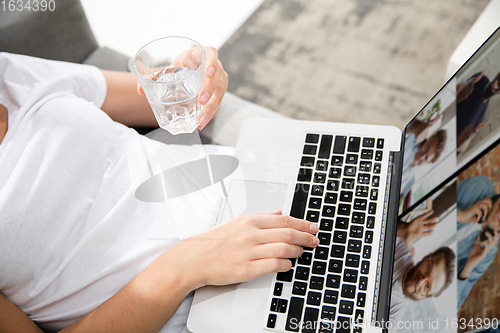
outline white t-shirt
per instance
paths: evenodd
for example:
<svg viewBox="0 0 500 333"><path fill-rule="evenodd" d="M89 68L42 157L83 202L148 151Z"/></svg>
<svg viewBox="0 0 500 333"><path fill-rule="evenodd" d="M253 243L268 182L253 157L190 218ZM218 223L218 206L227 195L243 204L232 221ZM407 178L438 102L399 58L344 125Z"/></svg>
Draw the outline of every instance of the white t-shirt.
<svg viewBox="0 0 500 333"><path fill-rule="evenodd" d="M414 264L413 258L403 238L397 237L395 246L394 267L392 278L391 304L390 309L389 319L392 325L392 329L389 331L393 332L397 330L397 324L401 321L406 307L410 299L405 296L404 297L402 283L403 275L410 264Z"/></svg>
<svg viewBox="0 0 500 333"><path fill-rule="evenodd" d="M221 186L214 185L200 191L167 202L153 203L144 202L135 198L135 189L150 175L146 159L150 160L154 173L159 173L169 167L203 157L203 149L198 146L168 146L145 138L132 129L112 121L100 108L106 95L106 83L100 71L94 67L39 59L0 52L0 103L8 109L8 130L0 148L0 292L17 305L44 329L59 330L88 313L114 294L146 267L153 260L181 239L191 236L214 225L222 197ZM188 297L161 332L179 332L185 325L191 299ZM223 148L214 148L211 153L231 153Z"/></svg>

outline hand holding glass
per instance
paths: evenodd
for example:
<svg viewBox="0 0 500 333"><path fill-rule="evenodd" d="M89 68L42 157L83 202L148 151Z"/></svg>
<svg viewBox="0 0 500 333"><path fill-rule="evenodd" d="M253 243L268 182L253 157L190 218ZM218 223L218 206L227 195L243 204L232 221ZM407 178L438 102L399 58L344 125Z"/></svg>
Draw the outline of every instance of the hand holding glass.
<svg viewBox="0 0 500 333"><path fill-rule="evenodd" d="M198 96L206 80L204 70L206 55L202 46L193 40L183 37L165 37L153 41L147 44L139 50L134 59L134 69L160 127L174 135L182 133L192 133L198 126L197 119L202 107L198 100Z"/></svg>

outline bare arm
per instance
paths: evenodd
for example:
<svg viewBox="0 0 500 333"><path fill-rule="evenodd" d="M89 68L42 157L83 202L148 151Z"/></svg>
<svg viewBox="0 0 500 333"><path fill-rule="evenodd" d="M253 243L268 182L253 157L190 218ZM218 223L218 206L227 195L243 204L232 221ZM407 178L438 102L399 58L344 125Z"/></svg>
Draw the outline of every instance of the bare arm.
<svg viewBox="0 0 500 333"><path fill-rule="evenodd" d="M134 73L120 72L102 70L107 86L107 94L102 108L113 120L129 126L135 126L158 127L157 122L142 89L138 84L138 80ZM207 57L205 68L207 79L198 97L199 102L204 106L198 118L199 130L203 129L216 113L226 91L228 83L228 76L218 58L218 53L216 49L212 47L205 47Z"/></svg>
<svg viewBox="0 0 500 333"><path fill-rule="evenodd" d="M289 270L292 264L287 258L299 257L303 252L302 247L316 247L320 241L312 235L318 231L318 227L310 222L287 217L277 214L261 214L240 217L180 243L165 252L149 265L136 277L113 296L90 313L60 332L158 332L172 316L190 291L205 285L219 285L230 284L249 280L263 274ZM0 332L40 332L27 316L3 296L0 300Z"/></svg>

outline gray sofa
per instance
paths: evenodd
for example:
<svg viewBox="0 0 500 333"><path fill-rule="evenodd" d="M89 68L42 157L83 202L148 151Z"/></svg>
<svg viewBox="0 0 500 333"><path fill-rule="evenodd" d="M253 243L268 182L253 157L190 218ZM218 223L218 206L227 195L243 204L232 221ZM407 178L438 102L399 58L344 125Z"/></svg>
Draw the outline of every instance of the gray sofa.
<svg viewBox="0 0 500 333"><path fill-rule="evenodd" d="M42 58L94 65L102 69L121 71L129 71L129 61L128 57L105 46L99 45L91 29L80 0L56 0L56 11L0 11L0 52L18 53ZM216 116L199 135L203 143L211 143L224 145L235 146L242 123L250 117L279 118L284 116L241 99L230 93L227 93ZM190 143L198 141L185 135L173 136L164 130L152 128L136 128L137 131L154 139L167 143Z"/></svg>

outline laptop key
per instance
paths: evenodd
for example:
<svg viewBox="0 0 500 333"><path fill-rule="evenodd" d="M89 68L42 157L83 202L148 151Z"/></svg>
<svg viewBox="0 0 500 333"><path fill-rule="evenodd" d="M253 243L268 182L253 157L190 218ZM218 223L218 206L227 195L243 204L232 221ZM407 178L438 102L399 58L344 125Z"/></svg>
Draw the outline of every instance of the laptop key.
<svg viewBox="0 0 500 333"><path fill-rule="evenodd" d="M355 283L357 282L358 275L358 271L350 269L345 269L344 271L343 280L344 282Z"/></svg>
<svg viewBox="0 0 500 333"><path fill-rule="evenodd" d="M360 290L365 291L367 290L367 286L368 278L364 276L361 276L359 280L359 286L358 286Z"/></svg>
<svg viewBox="0 0 500 333"><path fill-rule="evenodd" d="M302 166L309 167L313 167L314 165L315 158L311 156L304 156L301 158L301 162L300 165Z"/></svg>
<svg viewBox="0 0 500 333"><path fill-rule="evenodd" d="M375 221L375 217L373 216L368 216L367 221L366 227L369 229L373 229L374 227Z"/></svg>
<svg viewBox="0 0 500 333"><path fill-rule="evenodd" d="M309 203L308 208L317 209L321 208L322 199L318 197L311 197L309 201Z"/></svg>
<svg viewBox="0 0 500 333"><path fill-rule="evenodd" d="M377 140L377 148L379 149L383 149L384 147L384 139L380 138L378 139Z"/></svg>
<svg viewBox="0 0 500 333"><path fill-rule="evenodd" d="M292 205L290 213L290 216L301 219L305 218L304 217L305 212L306 208L306 201L308 196L309 188L310 188L308 184L297 184L295 188L295 193L293 198Z"/></svg>
<svg viewBox="0 0 500 333"><path fill-rule="evenodd" d="M295 279L298 280L303 280L307 281L309 277L309 273L310 269L307 267L299 266L296 268Z"/></svg>
<svg viewBox="0 0 500 333"><path fill-rule="evenodd" d="M303 252L301 256L298 258L297 263L300 265L308 266L311 265L312 259L312 253L310 252Z"/></svg>
<svg viewBox="0 0 500 333"><path fill-rule="evenodd" d="M350 152L358 152L360 147L360 138L358 137L350 137L349 140L347 151Z"/></svg>
<svg viewBox="0 0 500 333"><path fill-rule="evenodd" d="M356 175L356 166L350 165L346 165L344 168L344 175L350 177L352 177Z"/></svg>
<svg viewBox="0 0 500 333"><path fill-rule="evenodd" d="M330 259L328 269L329 272L334 273L341 273L342 271L343 262L342 260Z"/></svg>
<svg viewBox="0 0 500 333"><path fill-rule="evenodd" d="M339 245L332 245L331 250L331 257L338 258L344 258L345 250L345 246Z"/></svg>
<svg viewBox="0 0 500 333"><path fill-rule="evenodd" d="M376 201L378 198L378 190L376 189L372 189L371 192L370 196L370 200L372 200Z"/></svg>
<svg viewBox="0 0 500 333"><path fill-rule="evenodd" d="M314 258L316 259L323 260L327 260L328 258L328 254L329 250L327 247L317 246L315 250L315 253Z"/></svg>
<svg viewBox="0 0 500 333"><path fill-rule="evenodd" d="M350 237L353 238L362 238L363 236L363 232L364 228L361 226L356 225L352 225L350 229Z"/></svg>
<svg viewBox="0 0 500 333"><path fill-rule="evenodd" d="M333 155L331 159L331 165L334 166L342 166L343 164L343 156L341 156Z"/></svg>
<svg viewBox="0 0 500 333"><path fill-rule="evenodd" d="M368 197L369 187L367 186L359 185L357 186L356 187L356 196L359 197Z"/></svg>
<svg viewBox="0 0 500 333"><path fill-rule="evenodd" d="M379 150L378 149L375 153L375 161L382 161L383 155L383 151Z"/></svg>
<svg viewBox="0 0 500 333"><path fill-rule="evenodd" d="M292 269L288 270L290 271L285 272L281 272L277 273L277 279L278 281L291 282L293 278L294 270Z"/></svg>
<svg viewBox="0 0 500 333"><path fill-rule="evenodd" d="M358 155L352 154L347 154L346 157L346 164L351 164L356 165L358 161Z"/></svg>
<svg viewBox="0 0 500 333"><path fill-rule="evenodd" d="M318 196L323 196L324 190L324 186L322 185L313 184L311 190L311 195Z"/></svg>
<svg viewBox="0 0 500 333"><path fill-rule="evenodd" d="M329 171L328 177L334 179L340 179L342 173L342 169L338 167L331 167Z"/></svg>
<svg viewBox="0 0 500 333"><path fill-rule="evenodd" d="M370 259L371 257L371 246L369 245L365 245L363 248L363 252L362 257L365 259Z"/></svg>
<svg viewBox="0 0 500 333"><path fill-rule="evenodd" d="M371 244L373 241L373 231L366 231L365 236L365 243Z"/></svg>
<svg viewBox="0 0 500 333"><path fill-rule="evenodd" d="M304 168L300 168L298 174L297 181L304 182L310 182L312 178L312 169Z"/></svg>
<svg viewBox="0 0 500 333"><path fill-rule="evenodd" d="M375 144L375 138L363 138L363 147L373 148Z"/></svg>
<svg viewBox="0 0 500 333"><path fill-rule="evenodd" d="M324 282L324 278L319 276L312 276L309 284L309 288L315 290L322 290L323 288Z"/></svg>
<svg viewBox="0 0 500 333"><path fill-rule="evenodd" d="M326 182L326 173L319 172L315 172L314 175L313 182L316 183L321 183L321 184Z"/></svg>
<svg viewBox="0 0 500 333"><path fill-rule="evenodd" d="M331 135L322 135L321 140L320 146L318 154L318 158L329 158L330 156L330 152L332 144L333 138L333 136Z"/></svg>
<svg viewBox="0 0 500 333"><path fill-rule="evenodd" d="M338 136L338 134L335 138L333 150L334 155L335 154L344 154L345 150L346 138L346 136Z"/></svg>
<svg viewBox="0 0 500 333"><path fill-rule="evenodd" d="M309 132L306 136L305 142L308 143L318 143L319 139L319 134L309 134Z"/></svg>
<svg viewBox="0 0 500 333"><path fill-rule="evenodd" d="M355 285L343 284L341 290L341 297L345 298L354 299L355 297L356 290L356 286Z"/></svg>
<svg viewBox="0 0 500 333"><path fill-rule="evenodd" d="M320 230L327 231L332 231L333 227L333 220L329 219L321 219L319 227Z"/></svg>
<svg viewBox="0 0 500 333"><path fill-rule="evenodd" d="M335 329L336 327L335 333L351 333L352 321L352 319L348 317L346 317L338 316L335 325Z"/></svg>
<svg viewBox="0 0 500 333"><path fill-rule="evenodd" d="M361 274L367 274L369 273L370 263L371 262L363 260L361 264Z"/></svg>
<svg viewBox="0 0 500 333"><path fill-rule="evenodd" d="M377 204L375 202L371 202L369 203L368 214L375 214L376 212Z"/></svg>
<svg viewBox="0 0 500 333"><path fill-rule="evenodd" d="M353 192L349 191L341 191L339 201L346 202L352 202L353 194Z"/></svg>
<svg viewBox="0 0 500 333"><path fill-rule="evenodd" d="M361 293L358 293L357 300L357 304L356 302L357 307L364 307L365 305L366 295L367 294L359 292Z"/></svg>
<svg viewBox="0 0 500 333"><path fill-rule="evenodd" d="M300 322L301 318L302 311L304 304L304 299L302 298L295 297L291 297L290 302L290 304L287 316L285 327L286 330L294 332L299 332L300 326L301 325L296 325Z"/></svg>
<svg viewBox="0 0 500 333"><path fill-rule="evenodd" d="M318 231L317 236L320 242L320 245L330 245L331 237L331 233L319 232Z"/></svg>
<svg viewBox="0 0 500 333"><path fill-rule="evenodd" d="M338 291L334 290L326 289L324 293L323 303L333 304L337 304L338 300Z"/></svg>
<svg viewBox="0 0 500 333"><path fill-rule="evenodd" d="M319 171L327 171L328 169L328 161L324 160L318 160L316 164L316 170Z"/></svg>
<svg viewBox="0 0 500 333"><path fill-rule="evenodd" d="M366 210L367 206L367 200L365 199L355 199L354 204L354 209L357 210Z"/></svg>
<svg viewBox="0 0 500 333"><path fill-rule="evenodd" d="M311 324L312 323L317 323L319 314L319 309L315 308L306 307L304 313L303 323L304 323L301 333L316 333L316 326Z"/></svg>
<svg viewBox="0 0 500 333"><path fill-rule="evenodd" d="M353 314L354 306L354 302L350 301L342 300L340 302L339 309L339 313L348 315L352 315Z"/></svg>
<svg viewBox="0 0 500 333"><path fill-rule="evenodd" d="M359 262L360 256L358 255L351 254L347 254L345 262L345 265L348 267L358 268L359 266Z"/></svg>
<svg viewBox="0 0 500 333"><path fill-rule="evenodd" d="M376 174L380 174L381 172L381 165L380 163L376 163L374 164L374 168L373 172Z"/></svg>
<svg viewBox="0 0 500 333"><path fill-rule="evenodd" d="M345 244L347 240L347 232L343 231L340 231L336 230L335 232L334 230L333 242L336 243Z"/></svg>
<svg viewBox="0 0 500 333"><path fill-rule="evenodd" d="M352 222L358 224L364 224L365 220L365 214L364 212L354 211L352 215Z"/></svg>
<svg viewBox="0 0 500 333"><path fill-rule="evenodd" d="M380 177L378 176L373 176L372 181L372 187L378 187L380 183Z"/></svg>
<svg viewBox="0 0 500 333"><path fill-rule="evenodd" d="M309 291L307 297L307 303L308 305L312 305L319 306L321 302L322 294L318 292ZM307 312L307 307L306 310Z"/></svg>
<svg viewBox="0 0 500 333"><path fill-rule="evenodd" d="M315 145L304 145L303 152L304 155L316 155L317 150L317 146Z"/></svg>
<svg viewBox="0 0 500 333"><path fill-rule="evenodd" d="M296 295L303 296L306 294L307 287L307 283L298 281L295 281L292 288L292 294Z"/></svg>
<svg viewBox="0 0 500 333"><path fill-rule="evenodd" d="M326 319L333 322L335 320L336 308L331 306L326 306L326 305L322 307L321 319Z"/></svg>
<svg viewBox="0 0 500 333"><path fill-rule="evenodd" d="M284 299L279 299L278 302L278 312L282 313L286 313L287 306L288 304L288 300Z"/></svg>
<svg viewBox="0 0 500 333"><path fill-rule="evenodd" d="M329 288L338 289L340 286L341 277L340 275L332 274L328 274L327 277L327 281L326 286Z"/></svg>
<svg viewBox="0 0 500 333"><path fill-rule="evenodd" d="M353 190L354 188L355 183L355 179L353 178L345 178L343 179L342 180L342 189L346 189Z"/></svg>
<svg viewBox="0 0 500 333"><path fill-rule="evenodd" d="M337 202L337 193L329 192L328 191L325 195L325 203L334 204L338 203Z"/></svg>
<svg viewBox="0 0 500 333"><path fill-rule="evenodd" d="M269 314L267 324L267 328L275 328L277 315L275 314Z"/></svg>
<svg viewBox="0 0 500 333"><path fill-rule="evenodd" d="M339 189L339 184L340 184L339 180L328 180L327 185L327 190L330 191L338 191Z"/></svg>
<svg viewBox="0 0 500 333"><path fill-rule="evenodd" d="M337 217L336 221L335 228L340 229L344 229L344 230L348 229L349 221L350 220L346 217Z"/></svg>
<svg viewBox="0 0 500 333"><path fill-rule="evenodd" d="M314 261L312 267L312 274L323 275L325 274L326 270L327 263L323 261Z"/></svg>
<svg viewBox="0 0 500 333"><path fill-rule="evenodd" d="M306 220L310 222L318 222L319 220L319 212L317 211L308 211L306 215Z"/></svg>
<svg viewBox="0 0 500 333"><path fill-rule="evenodd" d="M273 295L275 296L279 296L277 297L281 296L283 288L283 283L279 282L276 282L275 285Z"/></svg>
<svg viewBox="0 0 500 333"><path fill-rule="evenodd" d="M277 298L273 298L271 302L270 311L275 312L279 311L278 310L278 303L279 299Z"/></svg>
<svg viewBox="0 0 500 333"><path fill-rule="evenodd" d="M373 158L373 150L369 149L362 149L361 152L361 159L370 160Z"/></svg>
<svg viewBox="0 0 500 333"><path fill-rule="evenodd" d="M348 252L359 253L361 252L361 242L360 240L356 240L350 239L348 243Z"/></svg>
<svg viewBox="0 0 500 333"><path fill-rule="evenodd" d="M335 210L335 206L325 205L323 208L322 212L322 216L325 217L334 217Z"/></svg>
<svg viewBox="0 0 500 333"><path fill-rule="evenodd" d="M343 204L339 204L338 207L337 213L338 215L349 216L351 212L351 206L349 205Z"/></svg>
<svg viewBox="0 0 500 333"><path fill-rule="evenodd" d="M364 316L364 311L359 309L356 309L355 315L354 318L355 318L354 320L357 325L361 325L363 324Z"/></svg>

